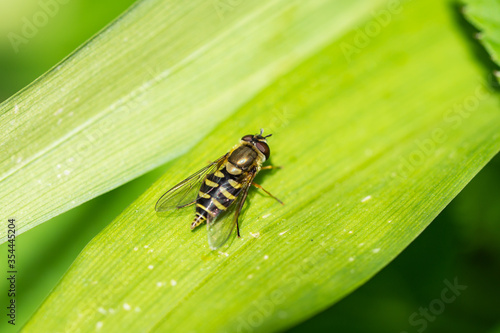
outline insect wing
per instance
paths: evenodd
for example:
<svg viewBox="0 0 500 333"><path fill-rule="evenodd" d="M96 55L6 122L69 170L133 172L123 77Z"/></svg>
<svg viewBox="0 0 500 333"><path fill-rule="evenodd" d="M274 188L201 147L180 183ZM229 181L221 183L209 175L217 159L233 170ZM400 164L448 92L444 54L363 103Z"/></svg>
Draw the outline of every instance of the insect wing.
<svg viewBox="0 0 500 333"><path fill-rule="evenodd" d="M195 202L200 186L201 182L205 179L206 175L215 172L223 163L227 155L226 154L195 173L179 183L163 194L157 202L155 208L156 212L163 212L175 208L181 208Z"/></svg>
<svg viewBox="0 0 500 333"><path fill-rule="evenodd" d="M237 221L241 210L246 199L249 188L254 177L254 175L252 175L249 180L244 182L244 185L238 196L227 210L214 219L209 218L207 222L207 228L208 242L211 250L216 250L221 247L226 243L237 224Z"/></svg>

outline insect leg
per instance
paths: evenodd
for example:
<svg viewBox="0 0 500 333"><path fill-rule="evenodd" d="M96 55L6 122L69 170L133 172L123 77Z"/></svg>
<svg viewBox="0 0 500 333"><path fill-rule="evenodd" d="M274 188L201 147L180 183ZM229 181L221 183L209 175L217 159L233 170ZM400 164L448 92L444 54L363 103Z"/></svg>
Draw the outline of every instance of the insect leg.
<svg viewBox="0 0 500 333"><path fill-rule="evenodd" d="M244 187L242 188L242 192L240 195L241 197L237 199L239 200L237 204L236 210L234 216L234 223L236 224L237 232L237 236L240 238L239 226L238 221L239 215L248 195L248 191L252 182L256 175L256 172L250 172L247 179L244 182Z"/></svg>
<svg viewBox="0 0 500 333"><path fill-rule="evenodd" d="M237 232L237 236L240 238L239 226L238 222L238 218L244 203L247 197L248 193L249 186L246 186L243 190L242 197L240 201L239 200L238 205L236 209L234 219L234 223L236 223Z"/></svg>
<svg viewBox="0 0 500 333"><path fill-rule="evenodd" d="M269 165L264 167L263 166L260 170L276 169L280 169L283 167L279 166L275 166Z"/></svg>
<svg viewBox="0 0 500 333"><path fill-rule="evenodd" d="M190 206L196 203L196 199L190 202L180 206L176 206L177 209L180 209L185 207Z"/></svg>
<svg viewBox="0 0 500 333"><path fill-rule="evenodd" d="M252 182L252 186L253 185L258 188L262 190L267 194L276 200L281 204L284 205L284 203L280 200L274 196L269 192L266 190L260 185L254 182Z"/></svg>

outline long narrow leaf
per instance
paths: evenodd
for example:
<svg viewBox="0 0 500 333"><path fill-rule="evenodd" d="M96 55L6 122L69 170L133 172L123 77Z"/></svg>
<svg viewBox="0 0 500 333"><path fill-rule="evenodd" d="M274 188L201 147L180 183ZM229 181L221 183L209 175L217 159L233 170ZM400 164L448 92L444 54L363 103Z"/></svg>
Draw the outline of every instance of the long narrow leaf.
<svg viewBox="0 0 500 333"><path fill-rule="evenodd" d="M486 82L487 72L471 53L468 42L457 27L456 16L448 2L427 0L407 3L388 16L389 22L359 44L360 34L378 21L370 20L275 81L226 120L217 125L204 140L170 168L168 172L88 245L59 284L26 326L24 332L91 330L110 332L188 332L192 331L223 332L275 331L291 326L332 304L366 281L395 257L418 235L500 148L500 120L499 99ZM257 190L253 191L241 219L242 239L233 238L229 246L218 252L209 251L204 228L191 232L188 227L194 213L191 209L175 212L165 218L155 215L154 204L163 191L229 149L242 135L256 132L261 127L274 136L269 140L272 152L271 163L284 168L258 177L257 181L287 204L283 207Z"/></svg>
<svg viewBox="0 0 500 333"><path fill-rule="evenodd" d="M464 9L465 16L481 31L477 36L477 37L485 47L490 54L493 61L498 65L500 65L500 2L497 0L465 0L466 5Z"/></svg>
<svg viewBox="0 0 500 333"><path fill-rule="evenodd" d="M185 152L253 96L280 75L333 39L382 1L375 1L367 5L360 0L348 3L337 1L299 1L277 0L264 3L257 1L242 2L227 8L211 1L200 0L184 2L165 0L151 0L141 2L51 71L0 106L0 196L2 200L0 216L16 219L18 233L23 232L50 218L117 186ZM6 228L0 230L0 239L6 240Z"/></svg>

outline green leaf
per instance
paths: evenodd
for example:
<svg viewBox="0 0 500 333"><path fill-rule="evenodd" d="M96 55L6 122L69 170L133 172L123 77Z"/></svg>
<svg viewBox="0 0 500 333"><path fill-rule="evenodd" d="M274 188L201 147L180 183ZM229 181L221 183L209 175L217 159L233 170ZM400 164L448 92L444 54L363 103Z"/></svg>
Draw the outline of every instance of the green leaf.
<svg viewBox="0 0 500 333"><path fill-rule="evenodd" d="M466 4L463 11L468 20L482 32L477 35L478 38L488 51L493 61L498 65L500 65L500 1L496 0L463 0Z"/></svg>
<svg viewBox="0 0 500 333"><path fill-rule="evenodd" d="M500 120L499 99L485 80L487 72L471 53L447 1L426 1L404 3L391 12L389 7L382 7L374 17L283 75L210 131L202 141L171 166L166 174L104 230L86 247L59 284L24 328L25 332L54 331L177 331L243 332L281 330L311 316L332 304L366 281L402 251L500 149ZM256 181L287 203L284 207L253 189L241 219L242 239L233 238L229 246L219 252L209 251L204 228L191 232L188 227L193 215L191 208L171 213L166 219L155 215L154 204L162 193L177 182L227 151L242 135L255 132L261 127L274 136L269 140L272 152L271 164L284 166L281 170L261 173ZM366 32L378 25L380 29L369 38ZM326 14L345 18L348 14L341 11Z"/></svg>
<svg viewBox="0 0 500 333"><path fill-rule="evenodd" d="M0 189L3 200L0 216L16 219L19 234L94 197L112 189L186 152L235 111L277 78L320 49L383 1L375 1L367 6L360 0L347 3L336 1L272 1L263 5L259 2L216 2L199 0L180 3L168 0L142 1L65 60L27 88L0 105ZM7 232L4 227L0 232L0 240L5 241Z"/></svg>

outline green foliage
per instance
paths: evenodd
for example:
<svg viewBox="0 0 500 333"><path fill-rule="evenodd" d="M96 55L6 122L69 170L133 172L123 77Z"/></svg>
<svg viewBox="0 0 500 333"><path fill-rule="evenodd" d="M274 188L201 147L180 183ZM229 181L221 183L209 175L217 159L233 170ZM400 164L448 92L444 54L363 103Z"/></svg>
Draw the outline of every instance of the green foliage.
<svg viewBox="0 0 500 333"><path fill-rule="evenodd" d="M343 31L371 8L360 1L348 3L321 1L304 3L280 0L262 7L258 2L242 3L232 11L222 10L210 2L198 0L185 3L158 0L140 3L58 66L0 106L2 142L0 147L1 193L11 199L1 209L0 215L17 218L18 232L23 232L61 213L138 176L184 153L218 124L270 83ZM0 239L5 240L6 230L0 230ZM32 193L27 206L25 193Z"/></svg>
<svg viewBox="0 0 500 333"><path fill-rule="evenodd" d="M489 52L493 61L498 65L500 65L500 1L496 0L463 0L467 4L464 8L464 15L482 32L477 36L481 42Z"/></svg>
<svg viewBox="0 0 500 333"><path fill-rule="evenodd" d="M311 48L306 60L296 67L290 64L270 78L247 81L245 87L253 91L244 101L242 87L231 90L224 100L229 105L224 116L206 125L207 118L199 119L200 127L186 133L187 124L163 135L190 135L192 148L167 168L167 173L95 238L87 246L60 283L25 327L25 331L101 330L106 331L188 331L197 327L209 331L259 330L268 331L288 327L316 313L344 296L375 274L407 246L500 148L498 98L485 81L486 72L471 55L447 2L428 1L404 3L403 8L382 7L389 21L373 36L360 36L384 16L378 15L323 49ZM236 239L221 252L209 252L204 229L190 232L188 226L193 213L188 209L160 219L153 211L154 203L162 192L205 163L221 155L243 135L257 131L261 127L274 134L270 141L272 152L271 162L285 168L259 176L258 182L287 203L283 208L269 198L254 191L241 219L243 239ZM356 19L348 7L334 13L352 24ZM220 76L236 77L235 70L226 64ZM284 11L282 31L290 31L288 11ZM147 96L159 94L154 85L142 92ZM254 26L262 28L265 17L255 16ZM313 18L331 17L319 9ZM429 17L429 23L422 27L421 17ZM322 41L330 40L337 34L333 33ZM203 137L203 144L193 146Z"/></svg>

